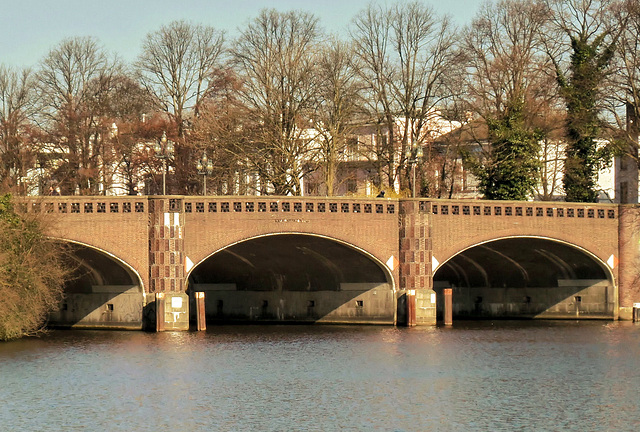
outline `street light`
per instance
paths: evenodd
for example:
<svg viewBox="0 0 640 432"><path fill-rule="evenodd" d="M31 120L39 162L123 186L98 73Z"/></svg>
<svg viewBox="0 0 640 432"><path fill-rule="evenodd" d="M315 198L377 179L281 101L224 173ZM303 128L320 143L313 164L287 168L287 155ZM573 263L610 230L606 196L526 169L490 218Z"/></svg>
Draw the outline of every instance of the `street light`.
<svg viewBox="0 0 640 432"><path fill-rule="evenodd" d="M213 171L213 165L211 161L207 157L206 151L204 151L202 157L198 160L196 165L197 169L199 175L203 175L203 195L206 195L207 191L207 175L211 175Z"/></svg>
<svg viewBox="0 0 640 432"><path fill-rule="evenodd" d="M422 146L417 146L415 145L407 149L405 154L407 161L407 163L411 164L412 170L412 196L414 199L416 195L415 190L416 176L415 172L416 164L422 160L423 156L423 151Z"/></svg>
<svg viewBox="0 0 640 432"><path fill-rule="evenodd" d="M163 168L162 172L163 176L163 195L166 195L166 180L167 160L173 157L174 149L174 145L172 141L167 139L166 132L163 132L161 139L155 144L154 149L155 153L155 157L162 160Z"/></svg>

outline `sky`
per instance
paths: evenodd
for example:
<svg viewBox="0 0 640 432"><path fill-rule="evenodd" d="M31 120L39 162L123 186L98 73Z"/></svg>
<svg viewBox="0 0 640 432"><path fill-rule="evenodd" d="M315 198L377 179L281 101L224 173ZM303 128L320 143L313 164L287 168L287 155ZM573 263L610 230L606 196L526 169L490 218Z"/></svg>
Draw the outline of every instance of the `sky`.
<svg viewBox="0 0 640 432"><path fill-rule="evenodd" d="M82 36L94 36L109 52L117 54L123 61L130 62L136 59L144 36L175 20L185 20L192 23L209 25L226 32L230 39L263 8L274 8L279 11L302 10L313 13L319 18L321 26L330 32L344 36L352 18L369 4L368 0L53 0L0 0L0 64L17 67L36 66L45 55L64 38ZM432 5L437 13L451 15L456 23L461 26L469 23L482 4L482 0L421 0Z"/></svg>

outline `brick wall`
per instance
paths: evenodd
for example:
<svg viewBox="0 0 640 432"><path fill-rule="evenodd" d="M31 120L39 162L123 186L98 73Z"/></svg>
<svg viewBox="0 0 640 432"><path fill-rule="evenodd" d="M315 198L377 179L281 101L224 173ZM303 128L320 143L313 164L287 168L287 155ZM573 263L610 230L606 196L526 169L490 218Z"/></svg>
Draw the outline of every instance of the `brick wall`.
<svg viewBox="0 0 640 432"><path fill-rule="evenodd" d="M45 228L52 237L75 242L94 247L120 261L136 273L140 277L143 288L148 292L149 286L149 226L148 201L147 197L68 197L44 197L19 201L19 208L25 211L46 213Z"/></svg>
<svg viewBox="0 0 640 432"><path fill-rule="evenodd" d="M587 205L564 203L548 203L536 202L444 201L428 201L428 205L432 215L433 255L441 263L467 248L484 242L500 238L523 236L543 237L568 243L588 251L605 263L611 255L618 256L618 205Z"/></svg>
<svg viewBox="0 0 640 432"><path fill-rule="evenodd" d="M185 235L185 256L196 265L214 253L232 244L261 236L283 233L298 233L318 235L344 243L366 253L383 265L393 257L397 259L399 242L398 219L399 204L397 200L364 200L339 198L331 199L316 198L250 197L228 197L204 198L190 197L184 199ZM398 268L391 270L394 282L398 280Z"/></svg>
<svg viewBox="0 0 640 432"><path fill-rule="evenodd" d="M619 304L625 314L630 314L634 302L640 302L640 206L636 205L626 205L620 207L619 240L620 257L619 268ZM624 318L630 319L626 315Z"/></svg>
<svg viewBox="0 0 640 432"><path fill-rule="evenodd" d="M256 237L281 233L299 233L323 236L346 244L365 253L382 265L390 263L395 289L432 288L432 269L467 248L494 239L518 236L534 236L565 242L586 251L605 264L612 256L624 271L619 275L619 266L614 266L612 274L619 287L620 306L627 307L640 296L636 276L640 255L638 248L640 225L640 210L635 206L530 202L500 202L410 199L404 200L294 197L45 197L19 201L25 211L48 213L48 231L52 236L89 245L115 257L137 272L147 293L159 291L184 291L189 270L214 253L232 244Z"/></svg>
<svg viewBox="0 0 640 432"><path fill-rule="evenodd" d="M184 227L184 217L182 211L182 198L177 198L154 198L149 200L149 265L150 281L148 293L161 292L181 292L185 290L185 280L184 257L185 242L183 237Z"/></svg>

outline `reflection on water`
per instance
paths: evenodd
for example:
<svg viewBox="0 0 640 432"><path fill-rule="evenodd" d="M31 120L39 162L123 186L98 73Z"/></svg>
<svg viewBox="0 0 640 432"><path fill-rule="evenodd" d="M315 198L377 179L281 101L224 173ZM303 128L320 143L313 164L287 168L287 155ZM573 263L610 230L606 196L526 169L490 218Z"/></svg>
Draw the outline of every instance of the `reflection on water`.
<svg viewBox="0 0 640 432"><path fill-rule="evenodd" d="M451 328L437 327L411 328L344 326L219 326L200 333L170 333L58 331L46 337L0 344L0 430L46 431L50 430L79 431L253 430L280 431L382 430L387 431L442 430L460 431L567 430L635 430L640 414L638 399L640 380L640 324L609 322L458 322Z"/></svg>

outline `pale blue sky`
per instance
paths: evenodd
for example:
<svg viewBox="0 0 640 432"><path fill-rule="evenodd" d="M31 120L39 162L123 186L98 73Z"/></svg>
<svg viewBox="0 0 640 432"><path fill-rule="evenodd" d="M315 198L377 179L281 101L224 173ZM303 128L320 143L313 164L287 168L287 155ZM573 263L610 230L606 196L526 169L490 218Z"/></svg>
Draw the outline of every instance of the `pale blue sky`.
<svg viewBox="0 0 640 432"><path fill-rule="evenodd" d="M174 20L183 19L191 22L209 25L227 32L228 37L233 37L242 25L257 15L258 11L264 8L274 8L281 11L304 10L315 14L324 28L331 32L344 33L352 18L368 4L369 0L58 0L0 0L0 63L13 66L35 66L51 48L66 37L81 36L92 36L97 38L108 51L118 54L123 60L130 62L138 55L141 42L145 35ZM460 26L468 23L482 4L482 0L422 0L428 4L432 4L437 12L452 15Z"/></svg>

